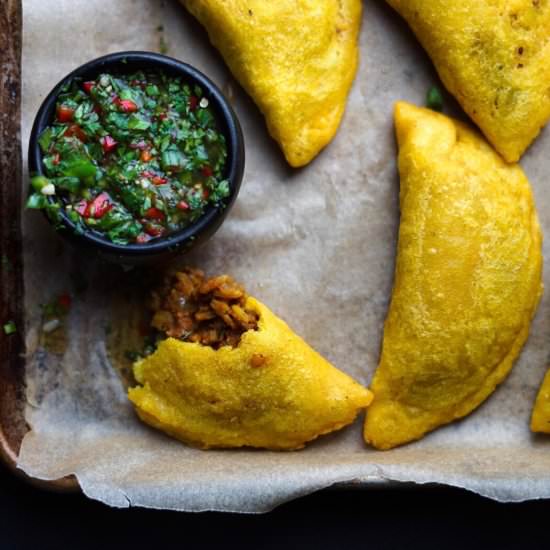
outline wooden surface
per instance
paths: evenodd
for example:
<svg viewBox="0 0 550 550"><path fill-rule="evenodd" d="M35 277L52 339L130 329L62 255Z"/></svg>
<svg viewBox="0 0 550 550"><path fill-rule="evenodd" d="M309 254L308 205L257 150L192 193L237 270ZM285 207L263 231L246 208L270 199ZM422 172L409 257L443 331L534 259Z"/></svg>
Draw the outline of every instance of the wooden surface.
<svg viewBox="0 0 550 550"><path fill-rule="evenodd" d="M23 276L21 230L21 198L22 186L21 163L20 122L21 88L21 39L22 17L21 0L1 0L0 5L0 99L0 261L0 322L2 326L13 320L18 330L9 336L0 327L0 440L2 457L13 466L23 436L27 429L24 420L24 359Z"/></svg>
<svg viewBox="0 0 550 550"><path fill-rule="evenodd" d="M25 397L24 374L25 363L24 352L24 280L23 276L21 220L22 202L26 187L22 179L21 138L21 58L22 36L22 9L21 0L0 0L0 216L0 457L10 469L25 477L15 466L22 439L28 430L24 417ZM46 488L63 491L77 489L77 483L73 477L53 482L31 481L35 484ZM8 336L2 327L8 322L15 322L16 332Z"/></svg>

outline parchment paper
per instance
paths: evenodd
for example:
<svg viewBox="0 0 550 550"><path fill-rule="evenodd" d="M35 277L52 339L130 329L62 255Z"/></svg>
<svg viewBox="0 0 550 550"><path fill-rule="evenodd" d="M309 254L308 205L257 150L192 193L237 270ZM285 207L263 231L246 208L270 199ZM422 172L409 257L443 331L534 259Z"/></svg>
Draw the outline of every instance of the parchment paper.
<svg viewBox="0 0 550 550"><path fill-rule="evenodd" d="M393 103L402 98L422 105L429 86L438 81L427 57L406 28L381 0L365 0L359 73L348 102L346 114L336 139L310 166L301 170L288 169L253 103L236 84L202 31L177 3L148 0L24 0L23 141L26 146L32 120L41 100L58 80L80 63L108 52L127 49L158 49L163 36L169 54L199 67L232 96L247 140L247 165L244 183L237 203L223 227L207 245L185 260L212 273L228 272L243 283L334 364L367 385L377 364L384 320L392 286L398 218L398 183L392 114ZM18 466L33 476L49 480L75 473L85 494L115 507L140 506L184 510L266 511L283 502L341 481L360 481L368 485L383 480L443 483L462 487L504 502L550 497L550 439L530 435L528 417L550 353L550 301L546 295L534 320L529 341L511 375L486 403L466 419L438 430L420 441L385 453L366 448L361 439L361 423L318 441L303 451L288 453L243 450L207 452L191 449L139 423L126 399L122 383L110 364L106 349L113 300L125 299L126 280L139 275L100 265L63 245L37 213L24 215L29 360L27 369L29 434L24 439ZM40 305L60 291L71 291L75 297L66 328L68 346L64 354L45 351L39 344ZM550 134L545 130L522 162L533 186L544 232L550 232L549 156ZM455 112L454 103L447 97L448 112Z"/></svg>

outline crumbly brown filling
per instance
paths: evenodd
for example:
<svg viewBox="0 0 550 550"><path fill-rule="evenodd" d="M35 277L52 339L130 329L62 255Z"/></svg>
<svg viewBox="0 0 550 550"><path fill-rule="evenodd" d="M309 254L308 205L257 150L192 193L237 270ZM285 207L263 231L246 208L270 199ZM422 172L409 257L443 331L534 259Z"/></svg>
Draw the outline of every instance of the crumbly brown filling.
<svg viewBox="0 0 550 550"><path fill-rule="evenodd" d="M152 293L151 307L153 312L152 327L168 336L187 341L199 343L217 349L223 346L237 347L241 336L245 331L257 329L258 315L245 307L247 295L243 287L226 274L211 278L206 278L204 272L198 269L186 268L167 277L160 289Z"/></svg>

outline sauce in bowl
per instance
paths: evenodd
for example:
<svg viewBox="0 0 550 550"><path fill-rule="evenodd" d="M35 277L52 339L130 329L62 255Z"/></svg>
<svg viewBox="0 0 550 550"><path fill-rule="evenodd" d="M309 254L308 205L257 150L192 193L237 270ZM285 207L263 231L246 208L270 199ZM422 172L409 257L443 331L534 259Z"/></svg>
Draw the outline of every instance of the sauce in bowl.
<svg viewBox="0 0 550 550"><path fill-rule="evenodd" d="M200 87L188 85L180 78L153 71L140 71L127 75L101 74L93 81L74 80L62 90L57 99L55 119L39 136L44 176L34 176L31 181L33 189L26 206L46 210L50 218L57 220L62 208L79 232L96 231L112 242L120 245L145 243L185 228L197 220L208 205L220 205L230 194L229 183L223 176L227 155L226 143L208 101Z"/></svg>

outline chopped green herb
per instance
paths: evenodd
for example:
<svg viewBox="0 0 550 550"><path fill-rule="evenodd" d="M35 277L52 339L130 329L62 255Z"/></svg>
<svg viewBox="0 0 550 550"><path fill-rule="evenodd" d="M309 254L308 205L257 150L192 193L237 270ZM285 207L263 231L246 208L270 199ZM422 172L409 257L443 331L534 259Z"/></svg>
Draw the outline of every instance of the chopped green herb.
<svg viewBox="0 0 550 550"><path fill-rule="evenodd" d="M440 90L437 86L432 86L428 91L426 99L426 106L430 109L440 112L443 110L443 96Z"/></svg>
<svg viewBox="0 0 550 550"><path fill-rule="evenodd" d="M31 178L32 193L27 200L27 208L45 210L52 220L59 221L61 208L74 224L76 233L95 230L117 244L143 243L186 227L200 216L208 205L222 205L230 190L224 175L227 153L225 138L218 128L214 114L200 86L190 86L177 77L140 71L129 75L101 74L93 81L83 82L75 80L63 89L58 98L55 121L38 137L43 159L44 175Z"/></svg>
<svg viewBox="0 0 550 550"><path fill-rule="evenodd" d="M4 334L9 335L13 334L17 332L17 329L15 324L14 321L9 321L9 322L3 325Z"/></svg>

